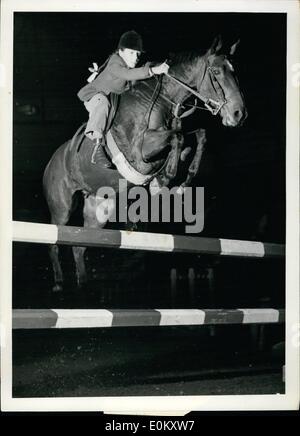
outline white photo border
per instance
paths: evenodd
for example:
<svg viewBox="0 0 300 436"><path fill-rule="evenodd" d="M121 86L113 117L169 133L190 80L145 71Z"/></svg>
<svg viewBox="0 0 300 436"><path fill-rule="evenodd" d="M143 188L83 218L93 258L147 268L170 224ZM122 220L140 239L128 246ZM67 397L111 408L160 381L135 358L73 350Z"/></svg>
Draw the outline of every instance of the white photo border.
<svg viewBox="0 0 300 436"><path fill-rule="evenodd" d="M296 410L299 406L299 243L299 71L299 22L299 4L297 0L278 1L202 0L169 1L165 0L139 1L132 0L120 1L94 0L62 2L55 0L48 1L32 0L2 0L1 5L1 78L0 82L1 102L1 186L6 188L2 190L2 206L0 215L1 233L1 371L2 378L1 389L2 411L103 411L107 413L155 414L182 415L190 411L263 410ZM275 395L212 396L148 397L95 397L65 398L12 398L12 331L11 327L12 301L12 144L13 48L13 13L18 11L61 12L168 12L287 12L287 84L286 191L287 195L286 236L286 393Z"/></svg>

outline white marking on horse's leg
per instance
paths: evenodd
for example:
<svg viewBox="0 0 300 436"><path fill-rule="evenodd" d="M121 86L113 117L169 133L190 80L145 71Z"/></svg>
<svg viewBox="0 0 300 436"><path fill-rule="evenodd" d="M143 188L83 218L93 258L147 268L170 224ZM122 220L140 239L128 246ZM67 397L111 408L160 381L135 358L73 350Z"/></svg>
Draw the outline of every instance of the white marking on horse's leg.
<svg viewBox="0 0 300 436"><path fill-rule="evenodd" d="M115 200L111 198L106 199L102 199L98 198L96 203L96 208L95 212L97 220L100 225L105 225L114 212L116 204L115 205Z"/></svg>

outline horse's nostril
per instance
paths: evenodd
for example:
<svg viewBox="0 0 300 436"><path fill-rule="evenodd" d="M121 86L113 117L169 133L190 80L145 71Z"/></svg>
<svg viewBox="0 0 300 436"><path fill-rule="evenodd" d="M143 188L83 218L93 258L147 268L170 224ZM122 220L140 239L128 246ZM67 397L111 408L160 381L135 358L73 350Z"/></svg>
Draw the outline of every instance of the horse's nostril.
<svg viewBox="0 0 300 436"><path fill-rule="evenodd" d="M234 113L234 116L236 119L241 117L241 112L238 110L237 109Z"/></svg>

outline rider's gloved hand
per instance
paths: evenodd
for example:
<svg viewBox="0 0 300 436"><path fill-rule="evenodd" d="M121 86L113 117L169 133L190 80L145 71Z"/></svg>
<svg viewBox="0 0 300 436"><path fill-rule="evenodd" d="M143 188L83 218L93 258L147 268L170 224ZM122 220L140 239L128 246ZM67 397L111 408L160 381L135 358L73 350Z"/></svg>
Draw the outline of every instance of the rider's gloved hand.
<svg viewBox="0 0 300 436"><path fill-rule="evenodd" d="M165 62L157 66L152 67L151 69L153 73L157 75L164 74L168 73L169 67L169 65Z"/></svg>

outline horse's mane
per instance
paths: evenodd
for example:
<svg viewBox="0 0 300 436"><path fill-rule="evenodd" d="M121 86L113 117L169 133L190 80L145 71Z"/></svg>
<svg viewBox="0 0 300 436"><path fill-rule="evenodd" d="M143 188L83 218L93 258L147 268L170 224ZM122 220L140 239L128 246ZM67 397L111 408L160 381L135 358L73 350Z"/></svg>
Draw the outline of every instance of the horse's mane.
<svg viewBox="0 0 300 436"><path fill-rule="evenodd" d="M180 75L185 74L186 68L192 64L198 61L200 57L202 57L207 53L207 49L193 49L195 50L183 51L176 53L170 53L169 57L166 62L170 64L170 74Z"/></svg>
<svg viewBox="0 0 300 436"><path fill-rule="evenodd" d="M188 50L188 51L173 52L169 53L166 61L170 66L170 70L177 73L184 71L185 64L190 64L197 60L206 54L208 49L199 48L201 49ZM157 82L155 78L154 78L134 82L134 87L135 91L142 88L144 90L145 84L147 89L147 85L151 84L150 92L153 85L153 90ZM130 93L134 92L132 88L127 91L130 95Z"/></svg>
<svg viewBox="0 0 300 436"><path fill-rule="evenodd" d="M175 66L175 65L179 64L188 63L192 62L200 57L205 55L207 51L207 49L198 49L196 50L183 51L176 53L170 53L168 59L171 65Z"/></svg>

